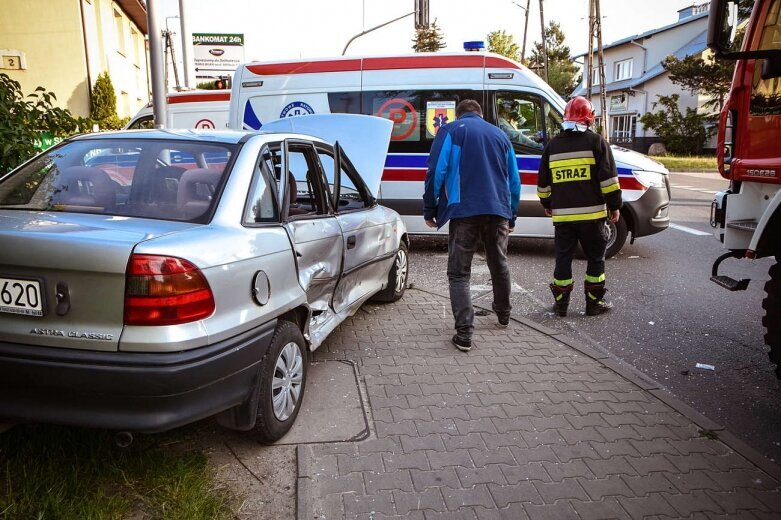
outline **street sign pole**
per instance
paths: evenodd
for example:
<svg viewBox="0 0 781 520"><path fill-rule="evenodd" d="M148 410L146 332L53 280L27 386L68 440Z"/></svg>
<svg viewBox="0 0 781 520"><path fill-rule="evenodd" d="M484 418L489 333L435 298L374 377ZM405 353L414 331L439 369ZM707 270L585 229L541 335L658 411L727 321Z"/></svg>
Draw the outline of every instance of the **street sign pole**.
<svg viewBox="0 0 781 520"><path fill-rule="evenodd" d="M147 14L149 33L149 51L151 71L152 95L155 128L161 129L166 127L166 94L164 81L164 65L162 57L162 37L157 10L159 0L147 0Z"/></svg>
<svg viewBox="0 0 781 520"><path fill-rule="evenodd" d="M188 15L186 0L179 0L180 21L180 25L182 48L182 52L184 75L184 83L187 88L195 88L196 83L194 77L192 59L192 37L189 31L188 22Z"/></svg>

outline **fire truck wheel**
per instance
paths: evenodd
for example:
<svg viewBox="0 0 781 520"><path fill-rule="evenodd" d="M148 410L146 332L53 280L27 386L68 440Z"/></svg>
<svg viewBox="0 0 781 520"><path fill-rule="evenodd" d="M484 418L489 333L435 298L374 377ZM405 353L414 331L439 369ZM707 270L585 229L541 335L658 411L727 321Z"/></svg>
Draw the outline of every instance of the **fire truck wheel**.
<svg viewBox="0 0 781 520"><path fill-rule="evenodd" d="M771 361L777 365L775 371L777 378L781 379L781 257L776 256L776 263L772 265L769 271L770 279L765 284L764 289L766 293L766 297L763 301L762 306L765 311L762 322L766 329L765 342L770 348L769 357Z"/></svg>

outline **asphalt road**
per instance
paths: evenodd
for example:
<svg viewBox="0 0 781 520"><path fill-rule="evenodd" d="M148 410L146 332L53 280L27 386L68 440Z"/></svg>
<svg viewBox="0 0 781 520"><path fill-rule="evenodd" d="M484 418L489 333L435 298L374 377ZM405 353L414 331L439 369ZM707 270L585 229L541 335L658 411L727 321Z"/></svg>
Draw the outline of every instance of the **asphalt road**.
<svg viewBox="0 0 781 520"><path fill-rule="evenodd" d="M551 312L552 297L547 286L551 279L554 259L552 240L516 239L511 242L509 255L513 284L513 312L580 340L594 348L633 365L697 410L720 423L770 459L781 462L781 386L768 359L761 326L763 289L772 260L726 260L720 273L739 278L752 278L748 291L730 292L709 281L712 263L723 251L719 242L713 237L708 221L712 194L728 184L716 174L672 173L671 178L672 190L671 218L673 226L664 232L626 244L620 253L606 263L608 297L616 306L611 313L597 317L585 317L581 281L585 273L585 260L576 260L573 267L576 286L568 318L559 318ZM410 280L419 287L442 292L447 291L445 239L417 239L413 241ZM478 257L473 267L472 298L491 308L490 277L485 263ZM694 368L697 363L714 365L715 371Z"/></svg>

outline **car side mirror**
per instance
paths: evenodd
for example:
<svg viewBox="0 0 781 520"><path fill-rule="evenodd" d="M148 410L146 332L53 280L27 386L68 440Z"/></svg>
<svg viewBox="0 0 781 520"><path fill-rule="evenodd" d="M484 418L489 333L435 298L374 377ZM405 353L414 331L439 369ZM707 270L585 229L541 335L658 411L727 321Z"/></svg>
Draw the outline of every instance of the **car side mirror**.
<svg viewBox="0 0 781 520"><path fill-rule="evenodd" d="M764 60L761 71L761 78L764 80L781 77L781 59L775 58L769 58Z"/></svg>

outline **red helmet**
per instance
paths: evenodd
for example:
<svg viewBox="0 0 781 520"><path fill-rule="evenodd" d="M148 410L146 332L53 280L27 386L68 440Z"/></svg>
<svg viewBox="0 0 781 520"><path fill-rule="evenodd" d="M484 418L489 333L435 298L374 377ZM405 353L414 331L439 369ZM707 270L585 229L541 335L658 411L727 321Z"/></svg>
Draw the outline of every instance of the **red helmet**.
<svg viewBox="0 0 781 520"><path fill-rule="evenodd" d="M590 126L595 122L595 112L593 104L586 98L581 96L576 96L567 103L564 113L564 121L567 121Z"/></svg>

